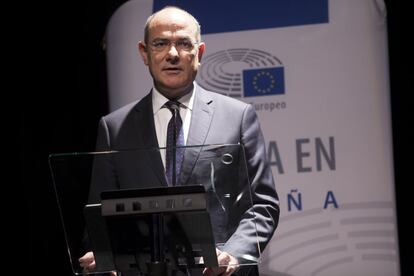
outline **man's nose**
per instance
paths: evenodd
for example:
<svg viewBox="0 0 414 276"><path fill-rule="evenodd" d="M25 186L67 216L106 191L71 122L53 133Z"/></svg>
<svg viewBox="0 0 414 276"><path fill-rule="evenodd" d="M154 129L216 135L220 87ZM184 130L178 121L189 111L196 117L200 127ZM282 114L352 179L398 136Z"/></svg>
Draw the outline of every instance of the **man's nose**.
<svg viewBox="0 0 414 276"><path fill-rule="evenodd" d="M175 43L171 43L171 44L168 51L169 55L174 56L178 56L179 53L176 47Z"/></svg>
<svg viewBox="0 0 414 276"><path fill-rule="evenodd" d="M179 57L179 53L175 45L175 44L172 43L168 51L167 61L177 62Z"/></svg>

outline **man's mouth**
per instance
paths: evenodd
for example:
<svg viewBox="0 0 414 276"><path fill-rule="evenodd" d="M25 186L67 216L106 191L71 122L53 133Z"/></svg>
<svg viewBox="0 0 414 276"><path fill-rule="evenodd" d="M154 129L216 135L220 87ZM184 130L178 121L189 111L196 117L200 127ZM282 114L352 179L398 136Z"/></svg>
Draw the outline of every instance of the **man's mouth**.
<svg viewBox="0 0 414 276"><path fill-rule="evenodd" d="M178 67L167 67L163 69L163 71L170 72L177 72L182 71L182 69Z"/></svg>

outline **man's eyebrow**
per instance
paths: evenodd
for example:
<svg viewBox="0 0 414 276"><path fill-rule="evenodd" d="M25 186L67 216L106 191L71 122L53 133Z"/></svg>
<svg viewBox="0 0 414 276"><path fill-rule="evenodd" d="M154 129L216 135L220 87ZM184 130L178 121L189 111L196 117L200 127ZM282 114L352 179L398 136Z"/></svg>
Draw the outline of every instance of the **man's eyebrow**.
<svg viewBox="0 0 414 276"><path fill-rule="evenodd" d="M155 38L151 41L169 41L169 39L165 38Z"/></svg>
<svg viewBox="0 0 414 276"><path fill-rule="evenodd" d="M190 40L191 42L191 37L189 36L182 36L184 37L179 37L175 40ZM157 37L155 38L151 41L162 40L170 40L169 38L161 37Z"/></svg>

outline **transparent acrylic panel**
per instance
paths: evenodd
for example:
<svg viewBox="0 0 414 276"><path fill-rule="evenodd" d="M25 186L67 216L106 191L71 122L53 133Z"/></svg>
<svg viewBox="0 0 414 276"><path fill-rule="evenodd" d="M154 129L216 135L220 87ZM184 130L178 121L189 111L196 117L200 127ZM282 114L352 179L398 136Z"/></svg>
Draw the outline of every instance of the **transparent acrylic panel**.
<svg viewBox="0 0 414 276"><path fill-rule="evenodd" d="M208 145L177 148L175 154L182 150L184 158L177 173L175 183L168 183L161 156L165 156L166 148L121 151L51 154L49 160L73 273L79 275L85 273L78 260L88 252L92 250L97 266L86 272L91 274L112 271L136 271L147 272L148 264L157 261L165 262L169 269L198 268L218 266L215 248L227 252L237 258L239 267L257 264L260 260L260 255L249 180L247 172L244 151L242 145Z"/></svg>

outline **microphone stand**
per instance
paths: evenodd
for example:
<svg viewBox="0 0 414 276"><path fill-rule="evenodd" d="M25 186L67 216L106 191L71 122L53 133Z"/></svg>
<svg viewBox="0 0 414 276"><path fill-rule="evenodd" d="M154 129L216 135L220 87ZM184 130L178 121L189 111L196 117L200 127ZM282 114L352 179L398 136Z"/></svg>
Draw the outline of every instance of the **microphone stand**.
<svg viewBox="0 0 414 276"><path fill-rule="evenodd" d="M152 236L152 242L151 261L148 265L148 276L165 276L169 275L169 271L167 265L164 260L165 257L164 252L164 218L162 213L152 214L152 223L153 227ZM179 112L179 108L178 104L174 103L171 107L173 111L172 113L174 125L173 132L172 164L172 181L171 185L176 187L176 154L177 132L176 124L177 116L177 112Z"/></svg>
<svg viewBox="0 0 414 276"><path fill-rule="evenodd" d="M152 214L152 222L153 230L151 235L152 241L151 262L147 263L148 272L147 275L150 276L169 276L167 264L164 260L165 256L164 255L164 239L163 241L164 231L163 227L164 223L164 218L162 213L158 213L156 214Z"/></svg>

